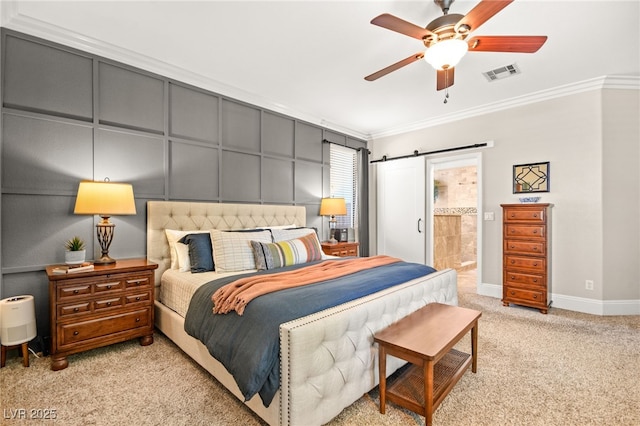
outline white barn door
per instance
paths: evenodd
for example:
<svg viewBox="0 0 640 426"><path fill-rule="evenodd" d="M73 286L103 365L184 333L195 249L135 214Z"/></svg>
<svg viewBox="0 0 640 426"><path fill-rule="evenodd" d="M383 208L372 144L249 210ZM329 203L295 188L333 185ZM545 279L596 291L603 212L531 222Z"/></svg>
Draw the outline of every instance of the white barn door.
<svg viewBox="0 0 640 426"><path fill-rule="evenodd" d="M425 264L426 233L425 172L425 157L417 157L377 163L377 254L384 254L400 258L406 261Z"/></svg>

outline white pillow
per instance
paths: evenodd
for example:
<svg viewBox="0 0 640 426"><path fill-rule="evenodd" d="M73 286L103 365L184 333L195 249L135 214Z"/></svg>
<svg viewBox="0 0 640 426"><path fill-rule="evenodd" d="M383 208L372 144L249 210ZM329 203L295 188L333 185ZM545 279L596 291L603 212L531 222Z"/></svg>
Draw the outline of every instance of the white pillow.
<svg viewBox="0 0 640 426"><path fill-rule="evenodd" d="M183 237L189 234L196 233L205 233L210 232L207 230L177 230L165 229L166 238L169 244L171 263L171 269L180 269L178 254L176 250L176 245L179 240ZM188 245L187 248L188 251Z"/></svg>
<svg viewBox="0 0 640 426"><path fill-rule="evenodd" d="M175 245L175 250L177 255L178 261L178 268L179 272L190 272L191 265L189 253L189 245L182 243L178 241Z"/></svg>
<svg viewBox="0 0 640 426"><path fill-rule="evenodd" d="M230 231L210 230L213 248L215 268L217 272L228 272L250 270L256 270L255 261L250 241L256 241L268 243L272 242L271 232L267 230L261 231L242 231L238 232Z"/></svg>
<svg viewBox="0 0 640 426"><path fill-rule="evenodd" d="M276 242L285 241L300 238L313 233L315 234L317 232L312 228L292 228L288 229L272 229L273 241Z"/></svg>

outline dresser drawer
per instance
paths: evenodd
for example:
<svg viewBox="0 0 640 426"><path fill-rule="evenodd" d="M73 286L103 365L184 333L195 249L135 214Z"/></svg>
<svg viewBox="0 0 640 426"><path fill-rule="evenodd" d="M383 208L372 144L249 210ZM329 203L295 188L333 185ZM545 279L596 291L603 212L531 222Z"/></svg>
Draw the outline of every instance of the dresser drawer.
<svg viewBox="0 0 640 426"><path fill-rule="evenodd" d="M509 269L513 269L514 268L532 270L530 271L535 272L544 273L546 270L546 261L544 258L530 257L522 257L510 255L505 256L504 266Z"/></svg>
<svg viewBox="0 0 640 426"><path fill-rule="evenodd" d="M144 288L151 287L153 278L153 274L147 274L129 278L125 280L125 285L127 289L134 288Z"/></svg>
<svg viewBox="0 0 640 426"><path fill-rule="evenodd" d="M533 286L546 287L546 282L545 275L541 275L531 274L524 273L507 269L505 272L504 283L508 285L520 285Z"/></svg>
<svg viewBox="0 0 640 426"><path fill-rule="evenodd" d="M505 207L503 220L506 222L520 222L524 221L534 223L536 222L541 223L545 223L545 207L541 206L529 206L523 207L517 206L519 207Z"/></svg>
<svg viewBox="0 0 640 426"><path fill-rule="evenodd" d="M545 225L534 225L512 224L506 224L505 227L505 237L508 238L538 239L542 239L545 238Z"/></svg>
<svg viewBox="0 0 640 426"><path fill-rule="evenodd" d="M85 314L91 312L91 303L87 301L88 302L83 302L65 305L58 305L58 317L63 318L72 315Z"/></svg>
<svg viewBox="0 0 640 426"><path fill-rule="evenodd" d="M106 298L97 299L94 303L94 311L98 311L108 309L112 309L122 307L124 304L124 299L121 295L116 297Z"/></svg>
<svg viewBox="0 0 640 426"><path fill-rule="evenodd" d="M143 293L137 293L125 296L125 305L129 305L139 303L147 303L151 300L151 296L150 292L147 292Z"/></svg>
<svg viewBox="0 0 640 426"><path fill-rule="evenodd" d="M90 295L92 290L91 284L85 283L80 283L76 284L74 283L72 284L66 284L63 286L58 287L58 300L63 300L76 298L80 296L86 295Z"/></svg>
<svg viewBox="0 0 640 426"><path fill-rule="evenodd" d="M546 246L545 242L533 242L505 239L504 242L504 252L509 254L514 253L519 253L533 255L546 255Z"/></svg>
<svg viewBox="0 0 640 426"><path fill-rule="evenodd" d="M528 289L517 288L508 286L504 286L503 300L507 300L514 303L523 302L532 302L536 304L542 304L546 305L545 297L546 293L545 291L539 291Z"/></svg>
<svg viewBox="0 0 640 426"><path fill-rule="evenodd" d="M151 307L140 309L135 311L97 318L81 322L59 325L58 332L58 336L60 340L59 345L62 350L64 346L86 340L94 339L142 327L149 327L151 315Z"/></svg>

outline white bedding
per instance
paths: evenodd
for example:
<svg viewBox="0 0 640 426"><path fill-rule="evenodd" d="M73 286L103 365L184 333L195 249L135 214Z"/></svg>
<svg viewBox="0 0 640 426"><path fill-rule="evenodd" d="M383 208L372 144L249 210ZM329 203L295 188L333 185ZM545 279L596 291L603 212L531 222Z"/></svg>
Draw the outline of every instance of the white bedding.
<svg viewBox="0 0 640 426"><path fill-rule="evenodd" d="M169 308L173 310L181 316L185 317L191 298L196 290L201 286L206 283L216 279L228 276L241 274L254 271L230 272L224 273L214 272L204 272L200 273L182 272L176 269L168 269L163 274L161 278L161 285L159 295L159 301Z"/></svg>

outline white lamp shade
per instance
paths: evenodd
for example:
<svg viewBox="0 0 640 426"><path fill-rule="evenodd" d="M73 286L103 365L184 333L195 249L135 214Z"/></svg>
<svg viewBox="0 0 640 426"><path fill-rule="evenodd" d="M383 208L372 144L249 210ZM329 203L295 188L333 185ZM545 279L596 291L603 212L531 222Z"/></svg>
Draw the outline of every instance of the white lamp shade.
<svg viewBox="0 0 640 426"><path fill-rule="evenodd" d="M452 39L440 41L428 48L425 53L424 58L431 66L437 70L443 70L456 66L468 50L468 46L465 41L458 39Z"/></svg>
<svg viewBox="0 0 640 426"><path fill-rule="evenodd" d="M30 295L22 295L0 300L0 343L4 346L12 346L28 342L37 336L37 332L34 301L34 297Z"/></svg>
<svg viewBox="0 0 640 426"><path fill-rule="evenodd" d="M346 207L346 203L344 198L323 198L321 201L320 211L320 215L322 216L347 215Z"/></svg>
<svg viewBox="0 0 640 426"><path fill-rule="evenodd" d="M79 185L74 212L75 214L98 215L104 216L119 215L136 215L136 209L132 185L124 183L105 182L83 181Z"/></svg>

